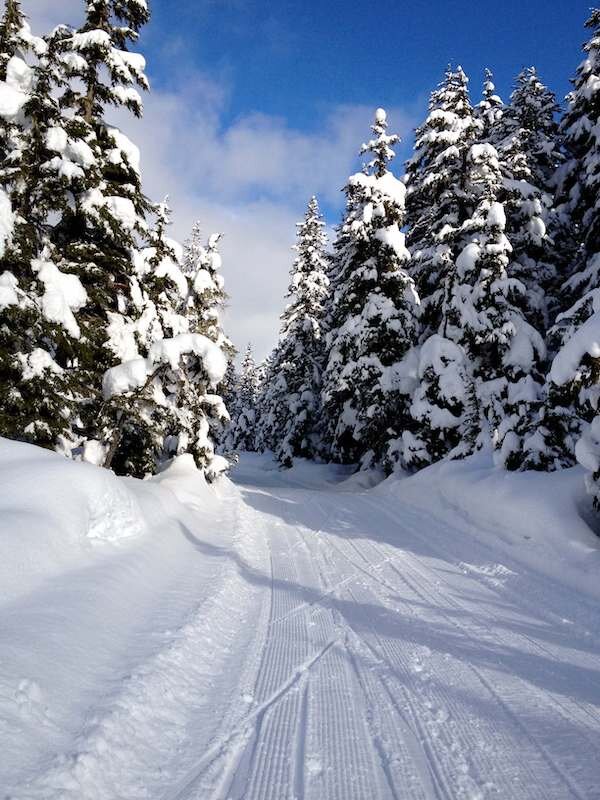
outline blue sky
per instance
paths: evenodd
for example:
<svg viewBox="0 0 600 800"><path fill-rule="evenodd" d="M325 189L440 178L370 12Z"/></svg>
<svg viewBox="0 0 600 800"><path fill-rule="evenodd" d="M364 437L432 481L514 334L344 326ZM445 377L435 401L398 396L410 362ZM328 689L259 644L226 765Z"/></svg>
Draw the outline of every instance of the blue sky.
<svg viewBox="0 0 600 800"><path fill-rule="evenodd" d="M254 110L281 117L297 129L315 131L319 126L326 108L340 104L381 105L420 111L448 63L461 63L471 78L473 95L478 95L483 66L493 68L501 94L508 96L513 78L521 68L535 63L547 84L561 97L568 91L568 80L578 62L579 46L584 39L583 24L589 9L589 0L502 0L496 4L470 0L439 0L410 2L380 0L372 12L364 13L368 4L338 0L285 0L275 3L252 0L201 0L191 3L179 2L175 13L172 0L155 0L146 44L152 55L151 71L157 85L169 86L177 78L172 69L173 57L227 85L230 92L225 121Z"/></svg>
<svg viewBox="0 0 600 800"><path fill-rule="evenodd" d="M394 168L400 175L411 145L412 129L423 120L430 91L438 84L448 63L461 63L471 78L473 100L478 100L484 66L493 69L500 94L507 100L513 79L521 68L533 64L561 101L582 55L581 46L588 34L583 25L589 14L589 0L447 0L417 1L381 0L376 4L342 2L338 0L281 0L277 3L254 0L149 0L154 17L141 36L138 48L146 57L153 91L145 97L145 117L137 122L121 112L109 112L109 121L122 127L141 148L144 188L154 200L169 195L174 214L173 235L183 240L197 218L206 232L222 231L223 272L231 299L225 324L239 350L251 339L261 359L275 343L291 264L295 227L312 192L318 195L330 225L337 224L343 203L342 186L358 164L357 151L367 136L374 108L385 106L391 129L404 137ZM36 33L60 22L79 24L84 0L21 0Z"/></svg>

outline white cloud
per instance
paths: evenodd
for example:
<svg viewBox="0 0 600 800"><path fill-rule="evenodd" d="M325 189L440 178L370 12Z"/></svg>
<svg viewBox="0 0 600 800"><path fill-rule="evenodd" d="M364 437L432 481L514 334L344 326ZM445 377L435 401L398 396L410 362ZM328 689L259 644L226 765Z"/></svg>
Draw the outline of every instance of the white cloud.
<svg viewBox="0 0 600 800"><path fill-rule="evenodd" d="M59 24L64 23L77 25L82 16L83 3L78 0L29 0L22 4L24 13L28 16L34 32L38 34L44 33ZM0 2L0 8L4 8L4 2Z"/></svg>
<svg viewBox="0 0 600 800"><path fill-rule="evenodd" d="M186 88L179 94L155 91L146 98L144 120L123 119L120 123L142 149L145 190L156 199L168 192L174 212L174 234L184 239L194 220L199 218L206 231L223 231L224 274L231 300L227 316L228 330L239 350L249 341L254 342L258 358L266 356L276 340L291 261L296 221L300 219L313 192L336 209L344 201L340 191L349 172L356 168L356 152L368 132L371 108L343 106L332 110L317 133L309 134L289 128L283 121L260 114L246 116L223 128L220 121L220 94L213 89L207 94L194 91L193 102ZM400 119L402 128L410 129L410 121L402 114L390 112L391 121Z"/></svg>
<svg viewBox="0 0 600 800"><path fill-rule="evenodd" d="M287 287L296 222L302 215L310 195L317 194L329 207L338 208L343 201L340 191L349 173L356 168L356 154L361 142L368 136L372 108L345 105L324 111L319 129L310 133L292 128L285 121L258 112L241 116L224 125L229 95L227 84L181 67L174 57L170 84L177 90L156 89L146 97L144 119L136 120L122 112L110 112L111 121L122 127L141 148L145 192L155 200L169 194L174 214L173 234L183 240L197 218L206 232L222 231L223 272L231 299L226 318L227 330L240 350L251 339L259 358L266 356L276 340ZM72 24L75 0L35 0L28 6L34 31L39 32L67 19ZM389 110L389 117L394 130L406 135L413 121L400 110Z"/></svg>

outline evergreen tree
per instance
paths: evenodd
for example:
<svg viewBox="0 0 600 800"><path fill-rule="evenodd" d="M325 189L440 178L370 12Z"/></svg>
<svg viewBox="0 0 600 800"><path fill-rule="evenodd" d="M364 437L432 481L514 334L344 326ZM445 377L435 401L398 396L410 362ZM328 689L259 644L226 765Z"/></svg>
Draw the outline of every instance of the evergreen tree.
<svg viewBox="0 0 600 800"><path fill-rule="evenodd" d="M325 303L328 293L325 225L320 214L316 198L312 196L303 222L298 224L296 251L297 255L292 268L288 296L291 300L281 317L282 323L280 338L272 358L272 369L276 378L265 386L261 407L261 421L268 430L263 434L271 443L277 459L283 466L291 467L294 457L312 458L319 454L320 448L316 432L320 411L320 395L324 354L322 323Z"/></svg>
<svg viewBox="0 0 600 800"><path fill-rule="evenodd" d="M467 158L471 145L480 138L482 123L476 119L469 99L468 78L459 66L455 71L448 69L444 80L431 95L428 118L417 130L413 156L407 164L407 188L406 221L408 229L407 242L411 255L410 273L415 281L422 305L423 338L434 333L444 335L447 306L455 276L455 266L462 226L471 216L473 209L467 194Z"/></svg>
<svg viewBox="0 0 600 800"><path fill-rule="evenodd" d="M218 249L221 234L211 234L205 246L200 243L200 227L197 222L193 228L191 236L184 247L183 268L190 276L190 289L188 295L186 315L189 321L190 330L203 335L216 344L224 354L228 364L233 366L236 351L231 341L224 331L221 318L227 299L223 277L220 272L222 265L222 259ZM219 385L214 396L204 403L204 410L208 421L211 440L216 448L221 449L228 435L227 431L231 421L227 398L222 394L228 387Z"/></svg>
<svg viewBox="0 0 600 800"><path fill-rule="evenodd" d="M375 137L361 148L361 152L374 155L362 172L350 177L345 190L347 201L345 218L334 245L334 293L332 311L332 328L328 338L328 359L324 374L322 395L332 459L348 463L360 462L363 467L387 462L392 444L400 435L408 418L409 398L400 378L401 364L417 340L419 301L413 282L406 270L410 259L401 230L404 224L405 187L388 169L398 137L387 133L386 113L378 108L372 128Z"/></svg>
<svg viewBox="0 0 600 800"><path fill-rule="evenodd" d="M197 465L210 480L227 468L227 462L215 454L229 416L215 382L206 366L206 357L217 358L226 366L231 345L222 332L219 319L220 304L224 296L223 281L217 270L221 263L216 250L217 237L211 237L210 248L199 250L196 268L184 276L185 250L166 235L170 212L165 202L155 207L156 221L150 233L150 246L137 254L134 299L140 312L136 321L126 324L135 341L131 344L152 361L154 368L147 371L147 381L123 392L113 392L109 399L121 409L119 442L111 463L119 471L142 475L154 471L172 457L187 452L193 455ZM213 291L209 291L206 275L214 282ZM122 319L116 318L113 324L120 325ZM133 361L139 360L133 350ZM223 367L219 383L226 371ZM118 337L123 340L124 328ZM205 277L197 279L202 271Z"/></svg>
<svg viewBox="0 0 600 800"><path fill-rule="evenodd" d="M527 287L528 299L528 318L537 327L545 329L557 311L553 296L557 285L573 255L572 236L554 206L555 176L565 159L562 142L555 116L559 110L553 93L542 84L534 67L522 71L517 78L516 86L498 129L499 150L504 170L507 219L507 230L514 252L514 258L519 270L519 277Z"/></svg>
<svg viewBox="0 0 600 800"><path fill-rule="evenodd" d="M597 185L600 172L600 146L595 133L600 120L600 9L594 9L586 24L592 35L584 47L586 57L578 69L568 98L568 108L561 125L569 158L559 172L558 198L561 211L580 237L581 244L575 259L572 274L563 285L561 292L563 310L550 333L551 347L556 352L548 382L548 397L544 417L543 441L539 445L540 459L546 469L572 465L575 455L590 472L588 486L598 508L600 475L597 465L597 414L600 380L596 342L600 323L599 305L600 287L600 207L598 203Z"/></svg>
<svg viewBox="0 0 600 800"><path fill-rule="evenodd" d="M137 295L136 263L140 248L152 235L146 218L152 207L142 192L138 149L121 131L109 125L105 118L107 106L126 107L138 117L141 113L141 99L135 87L147 88L143 57L127 50L128 42L136 41L140 28L149 16L144 0L87 0L84 25L63 42L63 53L70 80L61 97L61 104L71 119L72 130L86 142L91 155L71 186L72 202L53 231L53 240L61 256L61 268L79 278L86 291L88 302L80 317L82 335L76 356L79 374L89 389L82 415L83 438L112 443L108 447L107 466L116 457L115 463L150 462L150 454L139 452L134 458L129 446L119 458L118 448L127 418L119 401L103 399L101 389L103 373L117 363L129 361L136 350L144 356L143 345L136 324L143 310L143 303ZM56 141L60 158L69 153L69 141Z"/></svg>
<svg viewBox="0 0 600 800"><path fill-rule="evenodd" d="M242 362L231 425L227 440L227 451L254 451L256 447L256 434L255 430L257 419L256 409L258 390L257 371L252 346L249 342Z"/></svg>
<svg viewBox="0 0 600 800"><path fill-rule="evenodd" d="M81 328L74 315L87 302L87 295L78 277L62 270L61 260L52 236L55 223L70 206L72 182L82 170L78 162L85 162L91 152L84 140L69 137L69 121L63 118L56 94L65 84L60 46L69 33L66 28L57 28L44 42L31 37L23 19L13 25L40 56L31 67L15 53L5 65L6 80L0 87L15 103L2 105L5 112L3 133L10 131L1 163L1 177L14 224L10 243L2 255L0 268L6 281L14 283L13 302L4 305L0 327L0 375L9 389L0 400L0 429L4 435L23 439L45 446L68 450L71 436L71 420L77 416L84 385L74 377L72 368L81 338ZM56 158L58 142L70 145L68 157ZM6 18L16 7L8 5L5 10L4 35L9 27Z"/></svg>
<svg viewBox="0 0 600 800"><path fill-rule="evenodd" d="M479 444L487 439L487 428L502 463L510 467L522 447L521 440L533 407L538 403L541 390L545 347L542 335L527 320L523 309L526 287L515 275L512 246L506 235L507 222L505 208L498 198L502 197L503 179L496 149L488 144L472 145L469 155L469 194L479 200L472 216L463 226L464 245L456 261L456 281L452 290L447 336L463 348L470 362L469 372L474 379L481 420Z"/></svg>
<svg viewBox="0 0 600 800"><path fill-rule="evenodd" d="M534 68L528 68L519 74L511 100L498 127L498 146L504 180L501 196L507 216L506 233L512 245L511 277L518 279L525 289L517 300L526 319L540 333L544 333L557 312L556 287L573 253L572 234L555 207L553 196L556 171L564 160L563 148L555 117L557 107L554 95L541 83ZM544 402L550 388L539 389L540 380L536 375L528 404L519 411L528 416L513 421L520 440L514 447L506 465L512 468L529 469L544 469L555 458L556 448L562 446L556 439L552 417ZM560 400L555 409L560 418L559 427L571 425ZM536 372L547 371L547 364L536 365ZM558 401L558 394L552 390L553 397Z"/></svg>
<svg viewBox="0 0 600 800"><path fill-rule="evenodd" d="M474 115L481 122L482 126L480 136L483 141L495 143L496 139L496 132L498 125L504 114L505 106L503 101L496 92L496 88L493 81L493 74L487 67L485 71L482 95L482 100L475 106Z"/></svg>
<svg viewBox="0 0 600 800"><path fill-rule="evenodd" d="M475 114L470 102L467 77L459 66L455 71L448 70L442 83L431 95L428 117L417 131L413 156L407 165L407 202L408 242L412 258L411 273L417 284L422 304L421 352L415 366L418 382L410 409L413 424L403 433L402 458L407 467L419 468L448 455L458 457L472 452L479 435L479 409L470 362L456 335L453 323L452 297L458 280L457 261L465 242L464 226L468 224L478 201L470 186L470 151L473 144L482 137L485 124L497 121L500 110L490 78L486 82L484 103Z"/></svg>
<svg viewBox="0 0 600 800"><path fill-rule="evenodd" d="M165 200L154 207L155 221L148 233L148 247L134 251L131 280L131 306L127 316L109 311L107 332L111 342L118 343L120 358L125 362L147 357L153 347L189 331L189 324L186 314L188 283L180 268L182 247L166 235L170 220L170 210ZM175 382L180 379L174 367L158 369L143 387L136 387L135 393L114 393L107 404L103 441L110 440L111 444L104 463L119 473L143 476L154 472L179 450L178 434L181 397L172 391ZM115 418L119 426L114 429ZM183 360L178 368L183 369Z"/></svg>
<svg viewBox="0 0 600 800"><path fill-rule="evenodd" d="M427 338L419 350L414 369L417 378L410 408L410 412L414 425L403 432L402 439L397 445L398 456L409 470L420 469L445 457L454 459L463 457L472 453L478 439L480 428L480 417L478 400L468 358L463 348L443 336L434 334Z"/></svg>

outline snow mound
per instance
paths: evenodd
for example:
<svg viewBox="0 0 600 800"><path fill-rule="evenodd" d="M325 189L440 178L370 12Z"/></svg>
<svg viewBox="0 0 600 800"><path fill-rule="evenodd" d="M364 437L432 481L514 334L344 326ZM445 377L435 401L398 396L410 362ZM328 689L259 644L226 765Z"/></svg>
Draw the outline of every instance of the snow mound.
<svg viewBox="0 0 600 800"><path fill-rule="evenodd" d="M217 501L217 497L209 487L202 471L198 469L191 454L185 453L171 460L165 469L157 475L152 477L149 482L157 484L171 491L178 501L192 508L203 509L214 506Z"/></svg>
<svg viewBox="0 0 600 800"><path fill-rule="evenodd" d="M32 589L41 581L66 568L84 554L94 540L113 542L142 534L146 526L135 495L128 490L126 483L107 470L70 461L54 453L29 445L0 438L0 582L3 598Z"/></svg>
<svg viewBox="0 0 600 800"><path fill-rule="evenodd" d="M461 530L468 529L475 539L498 546L511 558L533 570L595 597L600 597L600 540L586 522L591 517L590 500L586 495L582 467L576 467L549 474L536 472L512 473L493 466L491 453L480 453L460 461L437 463L408 478L392 476L374 489L372 493L394 498L399 509L406 505L417 507Z"/></svg>

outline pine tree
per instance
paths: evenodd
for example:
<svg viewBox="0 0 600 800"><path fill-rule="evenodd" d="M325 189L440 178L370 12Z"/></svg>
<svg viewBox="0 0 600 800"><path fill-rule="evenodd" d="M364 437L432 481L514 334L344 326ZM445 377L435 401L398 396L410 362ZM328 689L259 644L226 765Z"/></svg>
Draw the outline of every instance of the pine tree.
<svg viewBox="0 0 600 800"><path fill-rule="evenodd" d="M32 35L28 22L21 9L21 0L5 0L4 9L0 23L0 81L6 81L8 64L12 58L17 57L24 61L28 52L32 51L38 55L42 55L45 50L44 42L41 38Z"/></svg>
<svg viewBox="0 0 600 800"><path fill-rule="evenodd" d="M555 117L559 110L553 93L542 84L534 67L522 71L517 78L511 101L504 114L498 130L499 150L503 165L507 202L508 232L520 270L519 276L527 287L529 298L529 317L533 324L547 328L557 308L553 296L558 282L573 254L571 235L561 219L554 204L556 172L565 161L561 137Z"/></svg>
<svg viewBox="0 0 600 800"><path fill-rule="evenodd" d="M324 374L322 395L332 459L348 463L360 462L363 467L388 462L391 444L399 437L408 417L409 398L399 377L402 362L417 341L419 301L413 282L406 270L409 259L403 236L405 187L388 169L398 137L387 133L386 112L378 108L372 130L375 137L361 148L361 153L370 153L374 156L361 173L351 176L345 189L347 200L345 219L338 232L334 247L334 292L332 312L332 329L328 338L328 359Z"/></svg>
<svg viewBox="0 0 600 800"><path fill-rule="evenodd" d="M237 388L232 421L227 440L227 451L254 451L256 447L256 427L257 417L256 410L258 390L257 372L251 343L248 343L243 360Z"/></svg>
<svg viewBox="0 0 600 800"><path fill-rule="evenodd" d="M543 335L556 313L555 290L573 252L572 237L555 206L553 196L556 171L565 159L555 116L557 107L554 95L541 83L534 68L528 68L519 74L511 100L497 128L498 148L503 176L503 189L499 196L504 205L507 219L506 230L512 249L510 275L526 288L515 298L527 321ZM549 417L545 401L549 387L540 388L541 372L547 372L547 363L536 363L535 378L530 388L528 404L520 407L520 418L512 417L512 453L505 463L509 468L530 469L545 469L548 464L548 452L556 450L555 435L547 424ZM567 418L561 410L560 415L565 423Z"/></svg>
<svg viewBox="0 0 600 800"><path fill-rule="evenodd" d="M503 101L496 92L496 88L493 81L493 74L487 67L485 71L482 95L482 100L475 106L474 115L482 124L480 138L484 141L491 143L496 143L496 132L498 125L504 114L505 106Z"/></svg>
<svg viewBox="0 0 600 800"><path fill-rule="evenodd" d="M444 80L431 95L428 118L417 130L413 156L407 164L407 179L406 223L408 228L407 243L411 256L410 273L416 283L422 305L423 338L434 333L444 335L446 309L454 279L455 266L462 226L471 216L473 209L466 191L468 153L472 144L480 138L482 123L475 118L468 94L468 78L459 66L455 71L448 69Z"/></svg>
<svg viewBox="0 0 600 800"><path fill-rule="evenodd" d="M282 325L279 342L273 355L272 368L277 378L266 385L261 407L261 417L270 430L264 434L270 440L277 459L283 466L292 467L294 457L314 458L320 451L317 432L320 410L320 396L324 355L322 321L329 288L325 250L327 239L317 200L312 196L303 222L298 224L296 251L297 255L292 268L288 296L291 300L281 317Z"/></svg>
<svg viewBox="0 0 600 800"><path fill-rule="evenodd" d="M431 95L428 117L417 131L414 153L407 165L407 199L408 243L412 258L411 273L417 284L422 304L421 350L414 369L418 379L410 409L413 424L405 430L401 447L402 459L406 466L419 468L447 456L460 457L473 451L479 435L479 409L470 362L453 329L452 297L457 280L457 260L465 243L464 226L469 222L478 201L469 188L471 146L483 136L485 111L489 111L492 117L499 113L499 104L495 101L491 79L486 84L486 104L475 113L470 103L467 77L459 66L455 71L448 70L442 83Z"/></svg>
<svg viewBox="0 0 600 800"><path fill-rule="evenodd" d="M461 458L472 453L478 438L480 429L479 405L467 355L461 346L438 334L434 334L427 338L419 350L414 369L417 378L409 413L415 424L403 432L402 440L397 443L398 458L410 470L420 469L445 457L453 459Z"/></svg>
<svg viewBox="0 0 600 800"><path fill-rule="evenodd" d="M81 344L76 355L78 374L89 390L82 412L82 431L84 438L111 444L107 448L107 467L116 455L126 417L118 401L102 399L102 374L114 365L131 359L134 349L142 346L134 331L141 310L136 291L135 263L138 251L150 234L147 218L152 206L142 193L138 149L122 132L108 124L104 116L108 106L126 107L138 117L141 113L141 99L134 85L147 89L143 56L127 51L127 43L137 40L138 32L149 16L144 0L87 0L84 25L63 42L63 53L70 80L61 97L61 104L71 119L71 132L86 142L89 151L85 165L71 185L72 202L53 231L52 239L61 257L61 269L80 278L89 300L80 316ZM64 140L55 142L60 159L70 154L70 143ZM149 462L150 454L139 452L134 460ZM117 463L130 463L132 454L123 459L117 458Z"/></svg>
<svg viewBox="0 0 600 800"><path fill-rule="evenodd" d="M132 274L130 281L132 303L127 316L108 311L108 340L119 344L121 359L125 362L148 356L152 348L189 331L186 308L189 286L180 266L182 247L166 235L170 221L170 210L166 202L154 205L155 220L148 233L148 247L134 252ZM159 369L143 387L137 387L135 393L116 393L109 398L103 440L110 440L111 444L104 463L119 473L130 474L142 477L156 471L170 458L177 453L180 445L178 436L181 397L172 391L176 381L182 382L175 367ZM116 434L113 428L115 417L118 423Z"/></svg>
<svg viewBox="0 0 600 800"><path fill-rule="evenodd" d="M1 89L15 96L16 116L5 117L4 142L1 177L13 215L14 227L9 245L2 256L0 269L6 281L14 283L13 301L3 308L0 329L0 372L4 385L11 387L0 400L0 429L4 435L24 439L43 446L68 450L71 436L71 421L77 414L84 386L73 377L72 367L81 337L81 329L74 315L87 302L87 295L78 277L61 270L60 256L52 239L54 220L61 217L71 202L71 182L81 169L77 162L86 159L90 152L85 142L68 136L70 122L63 118L56 95L65 85L61 46L69 31L59 27L44 42L31 36L23 19L14 16L10 26L6 17L16 13L14 4L6 6L2 29L4 38L11 25L21 38L39 54L32 67L15 52L5 65L6 82ZM56 149L58 141L70 144L70 157L56 158Z"/></svg>
<svg viewBox="0 0 600 800"><path fill-rule="evenodd" d="M195 269L189 270L189 252L166 235L170 214L166 202L155 206L156 222L150 233L150 246L137 254L135 262L136 276L133 295L139 314L137 320L127 324L138 349L153 366L147 373L147 381L131 390L111 393L111 402L120 406L121 418L119 443L112 461L116 470L141 475L156 471L171 457L191 452L198 468L211 480L227 468L228 462L215 453L230 417L217 388L226 372L224 366L217 384L211 377L205 358L216 359L226 366L232 345L222 332L219 317L220 307L224 298L223 281L217 271L221 264L216 248L218 236L211 237L208 248L199 249ZM123 328L118 338L123 340ZM120 325L120 317L113 324Z"/></svg>
<svg viewBox="0 0 600 800"><path fill-rule="evenodd" d="M597 199L597 184L600 171L600 146L595 133L600 120L600 9L594 9L586 24L592 33L584 48L586 57L578 69L568 98L568 108L560 126L570 158L559 172L558 198L560 209L579 236L581 244L574 262L573 272L561 289L562 309L550 334L551 346L556 352L548 382L548 398L544 418L544 440L541 449L544 467L551 469L572 464L575 455L590 472L588 487L593 496L596 507L600 507L600 474L597 464L597 413L600 379L596 344L600 322L598 299L600 287L600 256L598 244L600 233L600 214Z"/></svg>
<svg viewBox="0 0 600 800"><path fill-rule="evenodd" d="M190 330L205 336L217 345L224 354L229 365L233 365L236 351L231 341L224 331L221 318L227 299L227 295L224 288L224 280L221 274L222 260L219 250L220 234L211 234L205 246L201 244L199 223L195 223L191 236L184 247L183 266L184 272L189 273L190 289L188 295L186 315L189 322ZM227 399L222 392L228 388L219 385L216 390L204 403L204 412L208 421L211 441L216 449L222 449L226 440L231 419Z"/></svg>
<svg viewBox="0 0 600 800"><path fill-rule="evenodd" d="M452 290L447 336L462 347L470 362L469 372L474 379L481 420L479 444L487 439L487 427L500 461L511 468L515 453L520 453L523 430L531 416L531 406L538 403L541 390L545 347L542 335L527 320L523 309L526 287L514 274L513 248L506 234L507 223L505 207L497 198L502 197L503 179L497 152L490 144L476 144L471 147L469 158L469 191L472 197L480 199L471 218L463 226L464 245L456 261L456 281Z"/></svg>

